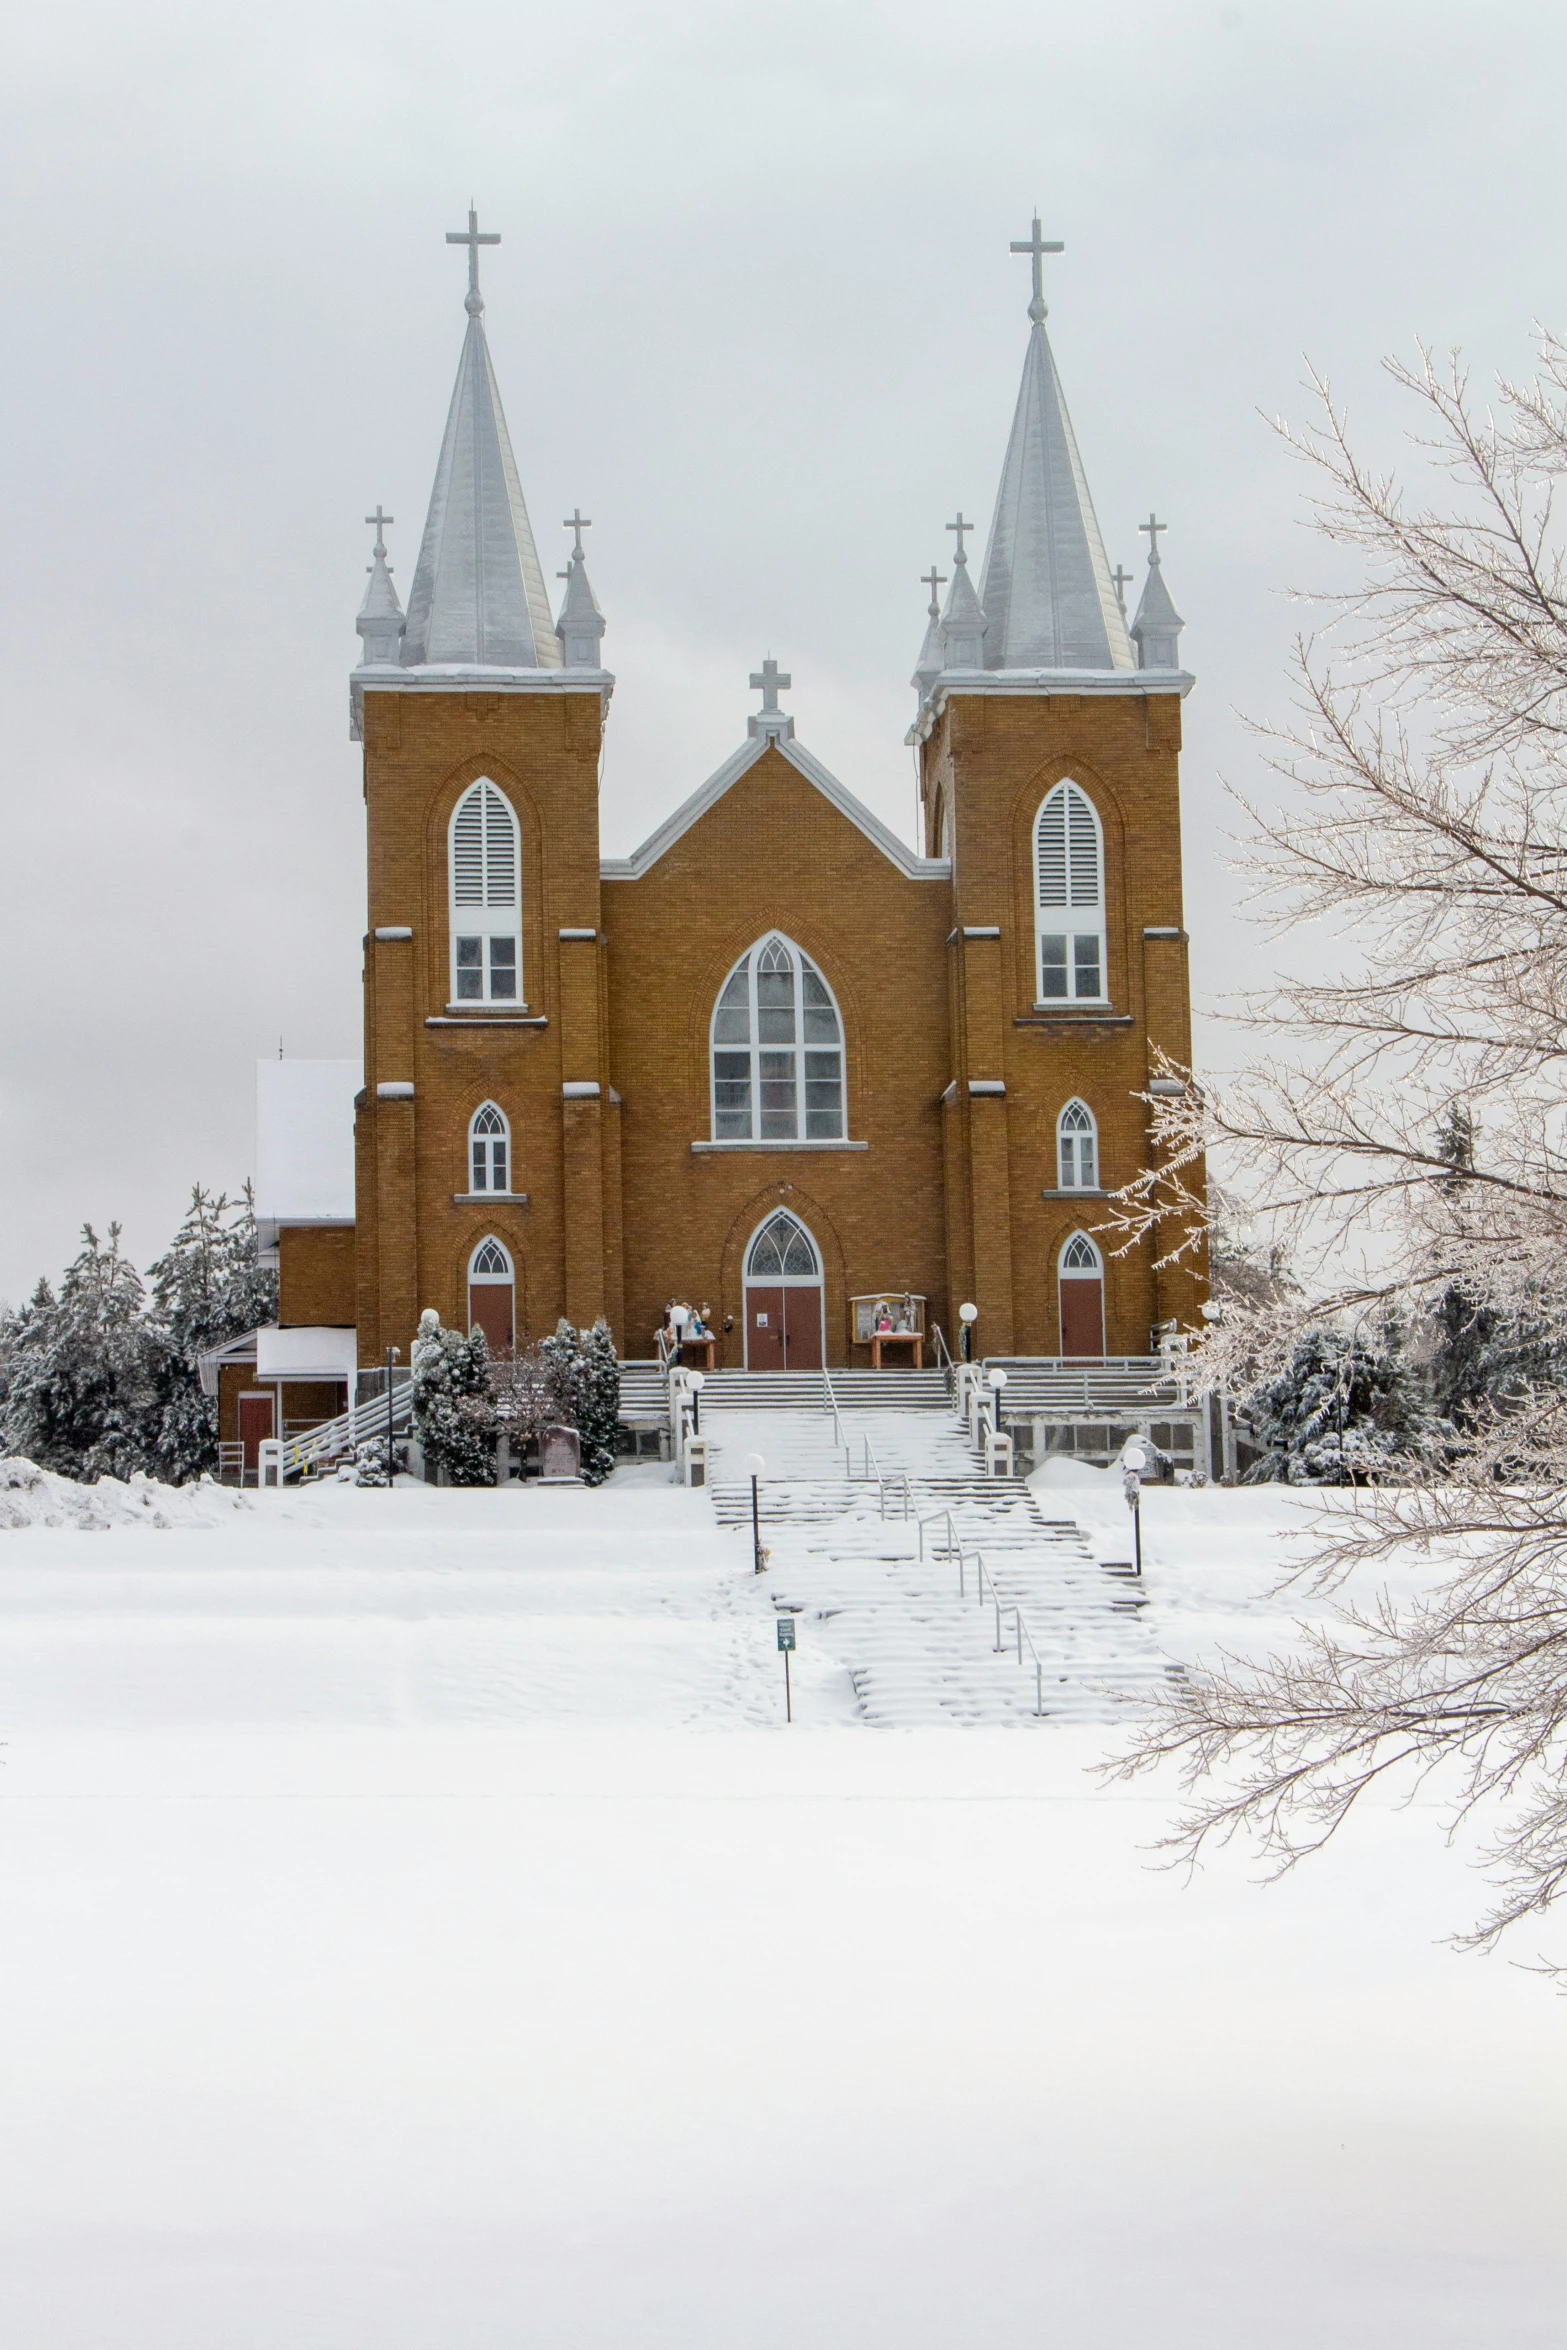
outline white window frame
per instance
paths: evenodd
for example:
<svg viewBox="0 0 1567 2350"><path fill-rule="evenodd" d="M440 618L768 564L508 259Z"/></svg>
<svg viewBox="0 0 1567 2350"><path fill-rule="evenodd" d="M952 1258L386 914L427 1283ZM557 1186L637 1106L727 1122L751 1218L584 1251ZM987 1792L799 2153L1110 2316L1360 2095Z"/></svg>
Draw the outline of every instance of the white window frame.
<svg viewBox="0 0 1567 2350"><path fill-rule="evenodd" d="M1057 1187L1064 1192L1098 1192L1103 1188L1097 1121L1088 1105L1079 1097L1075 1097L1062 1108L1056 1124ZM1084 1145L1087 1149L1087 1166L1091 1180L1084 1180Z"/></svg>
<svg viewBox="0 0 1567 2350"><path fill-rule="evenodd" d="M844 1143L848 1138L846 1041L842 1013L831 985L815 961L780 931L765 933L732 965L715 999L709 1034L710 1134L714 1147L758 1148L805 1143ZM783 950L793 969L794 1037L792 1045L762 1038L758 983L760 962L775 950ZM764 1135L760 1132L764 1057L775 1060L787 1052L793 1064L794 1127L788 1135ZM717 1055L748 1056L749 1130L745 1135L720 1134ZM810 1110L807 1087L811 1057L835 1053L838 1065L838 1118L835 1132L813 1134L809 1132ZM718 1037L720 1014L733 1009L723 1001L742 970L746 976L747 1042ZM806 1034L808 1013L831 1009L837 1040L832 1045ZM827 999L827 1006L808 1006L805 999L807 973L818 981Z"/></svg>
<svg viewBox="0 0 1567 2350"><path fill-rule="evenodd" d="M1104 1279L1104 1261L1102 1253L1089 1234L1075 1230L1063 1243L1057 1259L1058 1279L1097 1279L1102 1283ZM1088 1250L1094 1262L1091 1267L1067 1264L1068 1253L1080 1245Z"/></svg>
<svg viewBox="0 0 1567 2350"><path fill-rule="evenodd" d="M1033 851L1036 946L1035 970L1036 1008L1046 1010L1063 1005L1109 1002L1104 827L1088 793L1071 778L1063 778L1046 794L1035 817ZM1062 832L1059 872L1046 873L1043 836L1047 818L1059 803ZM1051 971L1062 969L1065 987L1053 993L1047 985L1046 942L1052 946ZM1090 947L1097 985L1091 991L1078 985L1087 968ZM1053 952L1055 944L1064 941L1064 968Z"/></svg>
<svg viewBox="0 0 1567 2350"><path fill-rule="evenodd" d="M521 907L521 833L516 813L505 793L488 777L479 777L460 795L448 827L448 886L450 950L449 1009L458 1010L495 1005L525 1012ZM466 811L477 805L480 813L479 858L476 872L466 856L460 872L458 830ZM480 943L477 965L462 950L476 939ZM513 966L508 974L505 957L509 945ZM511 992L504 992L504 980L511 977ZM472 987L476 968L480 986Z"/></svg>
<svg viewBox="0 0 1567 2350"><path fill-rule="evenodd" d="M512 1141L509 1121L497 1103L488 1099L474 1111L468 1126L468 1153L465 1188L470 1196L511 1196L514 1180L511 1158ZM504 1181L498 1184L494 1180L497 1145L500 1153ZM480 1122L487 1119L499 1122L481 1130Z"/></svg>

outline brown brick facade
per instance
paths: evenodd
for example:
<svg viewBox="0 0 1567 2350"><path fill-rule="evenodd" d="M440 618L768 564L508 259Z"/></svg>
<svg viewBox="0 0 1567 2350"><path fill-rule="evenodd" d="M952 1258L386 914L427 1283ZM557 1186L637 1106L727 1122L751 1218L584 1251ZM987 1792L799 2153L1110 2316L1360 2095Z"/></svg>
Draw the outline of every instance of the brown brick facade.
<svg viewBox="0 0 1567 2350"><path fill-rule="evenodd" d="M984 1352L1059 1353L1056 1259L1068 1235L1104 1221L1102 1201L1055 1197L1058 1112L1076 1094L1096 1113L1105 1183L1123 1183L1145 1163L1150 1049L1190 1058L1178 791L1180 703L1176 693L953 692L922 751L928 855L936 856L945 801L952 867L905 871L773 743L636 878L601 878L596 805L602 714L596 689L367 691L363 699L369 868L364 1095L359 1103L352 1309L340 1235L283 1235L284 1321L357 1320L361 1363L410 1344L421 1307L462 1323L470 1253L492 1231L516 1263L519 1331L607 1315L627 1356L648 1356L668 1297L704 1302L736 1324L722 1359L740 1362L744 1251L759 1222L781 1203L808 1225L824 1262L826 1359L850 1360L847 1298L885 1287L921 1291L951 1340L960 1299L975 1297ZM796 943L828 979L844 1019L848 1144L699 1147L710 1142L709 1037L715 998L739 956L774 929ZM524 1010L499 1018L450 1007L447 836L457 798L480 775L503 790L521 826ZM1043 794L1068 775L1091 797L1104 829L1109 913L1108 1010L1036 1006L1032 834ZM1194 1321L1203 1292L1193 1275L1157 1275L1147 1252L1106 1264L1107 1348L1146 1353L1156 1320ZM511 1121L513 1201L469 1199L467 1123L487 1098Z"/></svg>

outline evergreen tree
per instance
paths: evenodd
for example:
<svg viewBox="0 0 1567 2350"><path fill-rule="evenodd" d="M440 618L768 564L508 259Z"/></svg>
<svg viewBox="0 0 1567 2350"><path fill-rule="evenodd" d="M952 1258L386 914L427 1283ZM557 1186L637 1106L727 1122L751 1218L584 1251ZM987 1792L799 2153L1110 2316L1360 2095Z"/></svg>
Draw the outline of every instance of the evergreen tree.
<svg viewBox="0 0 1567 2350"><path fill-rule="evenodd" d="M1300 1336L1286 1371L1248 1399L1248 1414L1266 1456L1248 1472L1248 1481L1325 1486L1400 1482L1427 1452L1434 1436L1421 1377L1405 1354L1402 1332L1395 1322L1368 1339L1356 1333L1350 1339L1331 1325L1313 1325Z"/></svg>
<svg viewBox="0 0 1567 2350"><path fill-rule="evenodd" d="M469 1336L443 1327L434 1309L425 1309L412 1352L413 1428L428 1461L443 1470L452 1485L470 1487L494 1485L497 1424L489 1387L487 1346L482 1332L476 1329Z"/></svg>
<svg viewBox="0 0 1567 2350"><path fill-rule="evenodd" d="M148 1450L158 1475L178 1484L216 1467L218 1431L217 1400L202 1393L199 1374L200 1354L277 1319L277 1275L258 1263L252 1191L248 1183L238 1201L206 1193L198 1183L184 1221L166 1253L149 1269L152 1283L149 1314L156 1355L156 1395L147 1435Z"/></svg>
<svg viewBox="0 0 1567 2350"><path fill-rule="evenodd" d="M112 1223L105 1246L90 1225L83 1227L84 1246L64 1276L57 1299L42 1280L27 1308L15 1319L9 1337L3 1435L5 1448L59 1474L89 1480L105 1474L123 1478L148 1467L147 1428L156 1395L156 1362L145 1320L143 1282L120 1250L121 1226Z"/></svg>
<svg viewBox="0 0 1567 2350"><path fill-rule="evenodd" d="M577 1424L581 1440L581 1467L585 1483L597 1486L613 1471L616 1458L620 1387L617 1355L613 1337L602 1316L582 1339Z"/></svg>

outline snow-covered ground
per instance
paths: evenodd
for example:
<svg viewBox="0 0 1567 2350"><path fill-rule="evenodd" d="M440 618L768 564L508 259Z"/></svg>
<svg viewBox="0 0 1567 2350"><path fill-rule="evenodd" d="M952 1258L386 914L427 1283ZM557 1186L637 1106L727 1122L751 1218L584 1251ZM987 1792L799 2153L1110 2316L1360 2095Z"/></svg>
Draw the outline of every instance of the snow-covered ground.
<svg viewBox="0 0 1567 2350"><path fill-rule="evenodd" d="M119 1523L0 1531L0 1871L4 2130L0 2342L35 2350L383 2350L830 2345L909 2350L1017 2340L1102 2350L1557 2344L1567 2295L1567 2009L1539 1975L1441 1948L1475 1891L1428 1809L1370 1811L1319 1864L1264 1892L1232 1855L1189 1884L1149 1866L1168 1791L1106 1787L1086 1773L1114 1730L998 1703L996 1728L868 1728L854 1670L915 1586L902 1526L868 1515L832 1554L810 1521L771 1530L772 1571L752 1576L748 1536L646 1467L594 1493L325 1492L269 1496L105 1508ZM1268 1589L1310 1506L1284 1493L1156 1493L1146 1499L1147 1606L1103 1623L1168 1659L1286 1637L1293 1610ZM922 1656L956 1643L967 1689L1016 1688L1018 1670L932 1580ZM1075 1516L1089 1561L1128 1555L1118 1485L1045 1488L1046 1514ZM796 1724L785 1730L775 1615L797 1606ZM721 1479L755 1431L714 1421Z"/></svg>

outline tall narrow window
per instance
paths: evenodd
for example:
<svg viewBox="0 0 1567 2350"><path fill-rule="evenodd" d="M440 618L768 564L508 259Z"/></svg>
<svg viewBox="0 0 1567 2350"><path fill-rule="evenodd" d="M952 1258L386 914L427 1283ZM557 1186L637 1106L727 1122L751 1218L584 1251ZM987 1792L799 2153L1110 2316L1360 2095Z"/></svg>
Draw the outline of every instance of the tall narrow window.
<svg viewBox="0 0 1567 2350"><path fill-rule="evenodd" d="M487 778L473 784L458 803L450 828L451 929L452 947L451 997L454 1003L521 1003L520 841L516 816L499 788Z"/></svg>
<svg viewBox="0 0 1567 2350"><path fill-rule="evenodd" d="M1095 1191L1099 1186L1097 1131L1093 1115L1081 1100L1073 1100L1062 1110L1057 1127L1059 1189L1067 1190Z"/></svg>
<svg viewBox="0 0 1567 2350"><path fill-rule="evenodd" d="M508 1193L510 1189L508 1121L494 1103L486 1102L475 1114L470 1124L470 1188L473 1193Z"/></svg>
<svg viewBox="0 0 1567 2350"><path fill-rule="evenodd" d="M717 1141L842 1140L845 1130L842 1023L832 993L815 965L794 945L775 933L750 951L731 972L719 996L712 1022L712 1133Z"/></svg>
<svg viewBox="0 0 1567 2350"><path fill-rule="evenodd" d="M1037 925L1040 1001L1106 999L1106 939L1103 837L1099 817L1085 793L1074 783L1064 780L1045 798L1036 824Z"/></svg>

